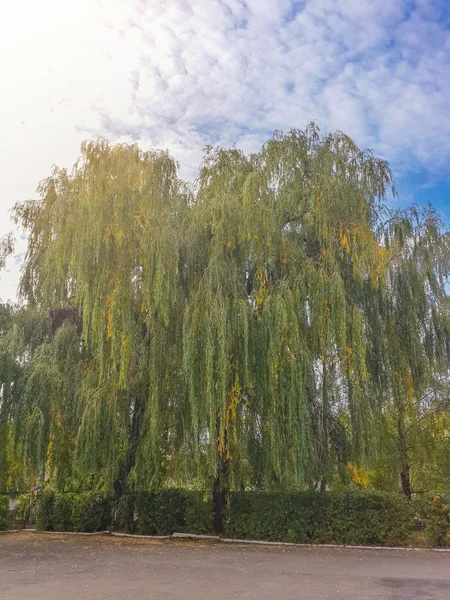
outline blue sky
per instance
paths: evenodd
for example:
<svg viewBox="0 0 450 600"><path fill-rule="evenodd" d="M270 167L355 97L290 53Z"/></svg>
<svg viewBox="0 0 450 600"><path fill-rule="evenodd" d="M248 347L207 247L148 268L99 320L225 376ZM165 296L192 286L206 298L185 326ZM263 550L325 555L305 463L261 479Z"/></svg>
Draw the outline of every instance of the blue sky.
<svg viewBox="0 0 450 600"><path fill-rule="evenodd" d="M406 174L398 179L397 185L399 186L399 203L402 207L413 203L424 206L430 203L434 206L441 215L446 226L450 227L450 180L444 172L441 177L433 178L425 171L419 171L421 172Z"/></svg>
<svg viewBox="0 0 450 600"><path fill-rule="evenodd" d="M1 98L0 179L3 193L0 197L0 235L12 228L6 212L16 202L33 196L38 181L48 175L53 164L70 167L76 161L81 141L101 136L113 142L133 140L145 148L167 148L182 165L181 177L194 178L205 144L237 145L248 152L257 150L275 129L303 128L314 119L323 132L339 129L351 136L360 147L367 147L391 163L400 196L398 206L433 203L450 225L450 0L217 0L40 0L5 4L0 22L0 51L5 58L1 73L6 92ZM0 299L13 298L26 242L19 235L16 257L9 262L7 272L0 275Z"/></svg>

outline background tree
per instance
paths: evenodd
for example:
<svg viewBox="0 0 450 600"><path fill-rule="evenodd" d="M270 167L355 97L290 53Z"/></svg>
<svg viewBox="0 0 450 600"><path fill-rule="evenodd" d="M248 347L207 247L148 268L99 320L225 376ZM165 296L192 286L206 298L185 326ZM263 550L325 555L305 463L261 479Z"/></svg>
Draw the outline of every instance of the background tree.
<svg viewBox="0 0 450 600"><path fill-rule="evenodd" d="M383 350L383 361L377 360L372 363L375 368L373 380L377 385L382 398L382 413L385 424L394 441L394 452L404 494L410 499L412 490L411 477L411 454L415 453L418 464L422 464L431 446L441 443L447 439L449 397L449 360L450 338L448 300L446 289L450 264L450 252L449 237L438 214L430 207L419 212L416 208L394 215L383 229L382 240L390 253L389 265L381 294L380 313L381 335L377 340Z"/></svg>
<svg viewBox="0 0 450 600"><path fill-rule="evenodd" d="M111 146L103 140L83 144L81 157L71 172L58 168L39 186L40 199L16 205L15 218L30 234L20 290L28 308L14 320L22 333L11 402L4 411L16 445L34 476L51 478L59 488L80 482L116 492L176 485L213 488L218 530L229 488L326 488L354 477L384 485L401 475L404 494L410 495L409 469L414 461L418 480L423 470L418 448L434 449L446 437L449 352L448 303L445 287L449 264L448 235L433 210L392 212L386 206L388 192L395 191L389 166L339 132L322 137L314 124L303 131L277 132L257 154L247 156L237 149L207 148L196 182L190 187L178 178L176 164L166 152L142 152L136 145ZM383 458L386 447L396 450L388 462Z"/></svg>

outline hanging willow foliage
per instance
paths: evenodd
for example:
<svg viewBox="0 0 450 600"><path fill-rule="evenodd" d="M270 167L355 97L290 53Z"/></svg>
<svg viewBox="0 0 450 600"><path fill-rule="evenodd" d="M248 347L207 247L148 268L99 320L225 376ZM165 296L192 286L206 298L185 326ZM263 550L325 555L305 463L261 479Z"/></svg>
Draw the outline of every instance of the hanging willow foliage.
<svg viewBox="0 0 450 600"><path fill-rule="evenodd" d="M36 313L49 310L48 331L41 343L31 349L14 389L15 399L9 413L15 437L33 471L53 476L62 488L71 479L93 478L96 483L110 489L114 483L141 489L175 483L203 487L214 480L224 487L325 487L337 471L348 462L370 464L380 458L376 442L409 405L420 398L449 366L448 303L444 285L448 272L448 238L432 209L423 213L390 213L384 203L394 183L387 163L360 149L342 132L321 137L315 124L302 131L276 132L257 154L247 156L237 149L207 148L197 179L191 187L179 180L176 164L166 152L144 152L134 145L112 146L102 140L83 144L81 157L71 172L57 168L39 187L40 199L16 205L14 218L29 232L29 246L19 291Z"/></svg>

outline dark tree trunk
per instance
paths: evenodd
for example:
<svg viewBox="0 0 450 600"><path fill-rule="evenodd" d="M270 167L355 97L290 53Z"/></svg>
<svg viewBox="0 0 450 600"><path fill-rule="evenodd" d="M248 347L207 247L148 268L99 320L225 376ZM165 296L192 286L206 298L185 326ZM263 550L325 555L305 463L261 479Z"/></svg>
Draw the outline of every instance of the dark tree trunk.
<svg viewBox="0 0 450 600"><path fill-rule="evenodd" d="M228 472L229 460L222 454L218 452L218 471L216 479L214 480L212 497L213 501L213 521L214 531L218 534L222 534L224 531L224 521L229 494ZM217 424L217 432L220 433L220 424L218 419ZM225 431L225 446L228 441L226 439L227 435Z"/></svg>
<svg viewBox="0 0 450 600"><path fill-rule="evenodd" d="M222 534L224 531L224 521L226 510L228 494L228 489L224 487L219 477L214 481L213 488L213 519L214 531L218 534Z"/></svg>
<svg viewBox="0 0 450 600"><path fill-rule="evenodd" d="M408 500L411 500L412 491L411 488L410 471L410 467L407 463L402 468L400 475L402 487L402 491Z"/></svg>
<svg viewBox="0 0 450 600"><path fill-rule="evenodd" d="M406 443L406 436L405 436L403 423L401 418L399 418L397 426L398 432L398 445L399 459L401 467L400 476L401 484L403 493L408 500L411 500L412 493L410 473L410 468Z"/></svg>
<svg viewBox="0 0 450 600"><path fill-rule="evenodd" d="M114 490L117 497L120 497L127 493L128 483L128 477L132 469L135 465L137 448L142 425L145 403L142 397L135 399L133 409L130 432L129 434L127 454L119 476L114 483Z"/></svg>

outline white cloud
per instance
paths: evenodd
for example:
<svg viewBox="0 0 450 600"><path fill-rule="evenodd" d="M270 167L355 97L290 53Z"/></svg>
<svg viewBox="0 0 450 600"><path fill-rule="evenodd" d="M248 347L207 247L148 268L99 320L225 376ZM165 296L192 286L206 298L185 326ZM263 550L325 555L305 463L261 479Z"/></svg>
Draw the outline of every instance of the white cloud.
<svg viewBox="0 0 450 600"><path fill-rule="evenodd" d="M101 112L99 126L92 129L92 133L119 138L123 136L155 145L167 145L169 139L181 159L195 147L198 162L203 144L211 142L226 144L252 141L255 150L274 128L301 127L314 118L324 130L342 128L360 144L370 146L390 160L398 171L420 168L436 171L445 165L450 155L450 119L446 106L450 98L450 33L440 21L442 15L432 3L421 1L411 8L411 3L394 0L388 2L316 0L295 3L286 1L250 0L246 2L218 0L175 0L163 6L158 0L133 3L115 1L117 5L129 11L129 21L117 27L123 37L129 35L128 23L132 22L134 35L139 31L138 63L133 66L130 82L130 104L125 113L115 112L107 107Z"/></svg>
<svg viewBox="0 0 450 600"><path fill-rule="evenodd" d="M3 213L13 202L31 196L39 179L48 175L52 163L68 166L77 158L80 141L88 137L103 136L111 140L136 140L146 147L168 147L184 167L183 176L193 177L206 143L236 144L248 151L256 150L273 130L304 126L314 118L323 130L341 129L389 160L399 175L423 168L433 176L443 172L450 158L450 51L449 12L445 2L390 0L381 3L370 0L172 0L165 2L158 0L43 0L39 3L29 0L9 5L0 26L0 50L7 58L0 75L8 93L0 98L2 134L0 150ZM8 229L9 222L1 223L0 234ZM7 285L0 281L0 298Z"/></svg>

